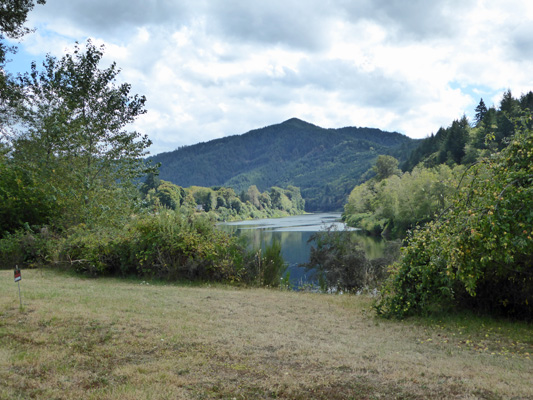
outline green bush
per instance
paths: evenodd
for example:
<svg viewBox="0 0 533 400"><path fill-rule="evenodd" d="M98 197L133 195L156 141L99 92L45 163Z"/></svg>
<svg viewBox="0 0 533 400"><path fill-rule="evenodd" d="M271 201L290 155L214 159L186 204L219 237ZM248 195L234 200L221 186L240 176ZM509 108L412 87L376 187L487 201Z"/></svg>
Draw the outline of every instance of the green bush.
<svg viewBox="0 0 533 400"><path fill-rule="evenodd" d="M62 240L60 252L60 263L77 271L97 275L133 275L161 279L176 280L180 279L236 282L250 279L246 270L248 261L244 244L238 239L215 228L213 221L209 218L209 214L186 214L167 210L155 215L147 215L137 216L121 229L105 229L89 230L83 225L71 230L67 238Z"/></svg>
<svg viewBox="0 0 533 400"><path fill-rule="evenodd" d="M277 240L273 240L272 244L266 247L262 261L262 285L265 286L276 287L280 286L283 275L287 268L287 266L281 254L281 243Z"/></svg>
<svg viewBox="0 0 533 400"><path fill-rule="evenodd" d="M500 152L482 160L465 172L463 185L453 200L451 208L439 219L414 232L409 239L400 261L394 268L390 279L383 288L383 297L375 306L379 315L401 317L412 314L425 313L449 307L461 307L531 319L533 314L533 131L525 129L512 137L508 146Z"/></svg>
<svg viewBox="0 0 533 400"><path fill-rule="evenodd" d="M385 278L387 266L393 262L397 255L399 243L391 242L385 252L386 257L375 260L369 260L359 244L355 233L348 231L338 231L332 227L312 235L309 242L315 242L315 245L311 247L310 260L305 267L316 271L322 290L340 290L348 292L354 292L368 288L376 288Z"/></svg>
<svg viewBox="0 0 533 400"><path fill-rule="evenodd" d="M29 268L41 266L54 261L56 257L56 238L52 236L47 227L42 227L37 233L28 227L25 229L20 229L13 233L4 235L0 240L0 268L12 269L16 266Z"/></svg>

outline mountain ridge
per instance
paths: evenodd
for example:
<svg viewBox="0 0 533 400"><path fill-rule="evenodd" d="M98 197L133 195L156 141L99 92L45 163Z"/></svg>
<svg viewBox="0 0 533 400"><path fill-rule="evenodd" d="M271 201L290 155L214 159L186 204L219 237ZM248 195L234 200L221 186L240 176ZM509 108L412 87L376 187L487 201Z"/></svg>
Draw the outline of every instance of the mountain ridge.
<svg viewBox="0 0 533 400"><path fill-rule="evenodd" d="M371 168L377 157L382 154L393 155L401 161L405 160L418 141L396 132L388 132L373 128L346 127L342 128L323 128L297 118L292 118L280 123L252 130L243 134L229 136L180 148L171 152L161 153L152 157L153 161L161 163L160 178L184 187L194 186L229 186L238 191L246 190L250 185L255 185L262 191L274 186L286 187L290 185L300 187L308 211L329 210L341 209L347 196L356 184L361 183L362 175Z"/></svg>

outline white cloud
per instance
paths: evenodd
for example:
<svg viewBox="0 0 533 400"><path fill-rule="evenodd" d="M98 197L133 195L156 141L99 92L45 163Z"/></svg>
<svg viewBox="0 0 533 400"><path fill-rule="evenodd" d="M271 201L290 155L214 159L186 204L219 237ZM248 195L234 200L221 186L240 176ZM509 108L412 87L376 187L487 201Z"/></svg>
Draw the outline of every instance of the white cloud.
<svg viewBox="0 0 533 400"><path fill-rule="evenodd" d="M41 58L48 52L59 57L77 41L83 42L89 37L106 45L105 67L115 60L122 71L119 79L132 83L133 92L146 95L148 112L135 124L135 128L149 135L154 142L151 152L169 151L179 146L244 132L295 117L326 127L366 126L402 132L413 137L424 137L474 109L482 93L488 104L509 87L516 95L533 89L532 67L533 59L533 5L523 1L475 0L404 1L398 0L341 0L323 1L273 0L268 2L188 0L178 2L171 0L48 0L46 5L35 7L28 24L37 27L37 32L27 37L21 46L22 55Z"/></svg>

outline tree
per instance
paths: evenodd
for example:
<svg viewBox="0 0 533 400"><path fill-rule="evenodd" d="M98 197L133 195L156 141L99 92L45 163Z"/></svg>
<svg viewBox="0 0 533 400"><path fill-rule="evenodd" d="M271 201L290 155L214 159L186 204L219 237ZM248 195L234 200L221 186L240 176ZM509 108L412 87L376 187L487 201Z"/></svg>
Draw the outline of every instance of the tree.
<svg viewBox="0 0 533 400"><path fill-rule="evenodd" d="M398 175L402 172L398 169L399 161L395 158L391 156L384 155L380 155L377 160L374 168L373 168L376 173L376 177L378 181L385 179L393 175Z"/></svg>
<svg viewBox="0 0 533 400"><path fill-rule="evenodd" d="M533 130L525 128L515 134L507 147L499 153L483 159L466 171L462 180L464 184L457 193L448 211L437 220L414 232L409 239L401 260L393 269L391 277L383 291L383 297L375 306L381 315L402 317L410 314L425 313L451 306L472 308L530 319L533 315L533 185Z"/></svg>
<svg viewBox="0 0 533 400"><path fill-rule="evenodd" d="M475 115L475 123L477 127L480 123L481 123L488 111L486 106L482 98L481 98L479 103L475 110L476 114Z"/></svg>
<svg viewBox="0 0 533 400"><path fill-rule="evenodd" d="M143 184L141 185L140 189L141 193L145 194L146 195L149 191L153 189L157 190L157 188L161 185L161 181L157 173L153 172L147 175L145 180Z"/></svg>
<svg viewBox="0 0 533 400"><path fill-rule="evenodd" d="M160 204L167 208L174 210L178 209L180 205L181 201L181 195L179 187L169 182L163 181L158 187L155 194L159 200Z"/></svg>
<svg viewBox="0 0 533 400"><path fill-rule="evenodd" d="M251 185L248 189L246 195L247 193L247 200L254 206L259 209L262 208L259 199L261 193L259 191L256 185Z"/></svg>
<svg viewBox="0 0 533 400"><path fill-rule="evenodd" d="M30 32L31 30L23 26L27 18L27 14L32 10L36 3L39 4L45 4L46 0L21 0L3 0L0 9L0 32L12 38L19 38Z"/></svg>
<svg viewBox="0 0 533 400"><path fill-rule="evenodd" d="M286 193L292 203L292 208L293 208L295 212L304 211L305 207L305 201L302 197L301 195L300 188L296 187L292 185L289 185L286 190Z"/></svg>
<svg viewBox="0 0 533 400"><path fill-rule="evenodd" d="M453 121L451 126L447 130L447 134L442 147L442 152L446 153L448 162L452 161L458 164L460 164L465 154L465 147L468 142L469 136L469 124L466 116L463 116L461 120L457 120Z"/></svg>
<svg viewBox="0 0 533 400"><path fill-rule="evenodd" d="M518 105L518 101L515 99L513 97L510 89L505 92L504 93L502 99L500 103L500 111L501 111L506 114L510 118L516 117L515 116L516 110Z"/></svg>
<svg viewBox="0 0 533 400"><path fill-rule="evenodd" d="M368 259L364 250L359 243L357 235L349 231L339 231L332 226L311 235L308 243L312 243L310 253L309 262L302 266L314 271L318 277L322 290L330 290L354 292L364 288L374 288L385 277L387 266L397 256L397 249L393 251L392 246L387 250L390 260L381 259L372 261Z"/></svg>
<svg viewBox="0 0 533 400"><path fill-rule="evenodd" d="M19 89L5 70L6 56L8 52L15 52L16 48L12 46L7 46L4 42L6 36L13 39L18 39L31 31L30 29L24 26L28 14L33 8L35 4L35 0L2 0L0 7L0 133L5 135L5 124L7 124L12 116L12 112L13 102L20 99ZM37 4L45 4L45 0L37 0Z"/></svg>
<svg viewBox="0 0 533 400"><path fill-rule="evenodd" d="M88 222L92 216L102 216L106 208L119 198L124 198L134 179L152 171L142 159L147 153L146 148L152 143L147 137L127 130L128 125L144 112L145 96L130 95L131 86L127 83L117 84L116 79L120 71L114 63L106 69L100 69L99 64L103 56L104 47L96 48L89 39L84 50L77 44L73 54L68 54L59 60L49 55L43 64L44 70L39 72L33 63L30 71L20 79L26 93L20 115L26 129L13 140L13 160L36 173L43 184L47 184L63 202L66 211L71 217L69 223Z"/></svg>
<svg viewBox="0 0 533 400"><path fill-rule="evenodd" d="M35 181L35 176L27 171L12 164L8 163L4 157L0 155L0 238L7 232L13 232L24 226L28 226L48 224L53 216L57 215L56 205L53 196L47 193L41 182Z"/></svg>
<svg viewBox="0 0 533 400"><path fill-rule="evenodd" d="M526 94L521 96L520 101L520 105L524 110L528 109L530 114L533 113L533 92L531 91L530 91Z"/></svg>

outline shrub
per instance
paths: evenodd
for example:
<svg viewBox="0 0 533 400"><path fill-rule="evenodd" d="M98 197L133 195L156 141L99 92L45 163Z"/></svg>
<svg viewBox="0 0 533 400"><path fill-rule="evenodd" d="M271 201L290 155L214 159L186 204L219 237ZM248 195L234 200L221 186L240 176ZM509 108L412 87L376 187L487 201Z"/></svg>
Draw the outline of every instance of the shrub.
<svg viewBox="0 0 533 400"><path fill-rule="evenodd" d="M272 244L266 247L262 261L262 286L278 287L281 283L280 281L287 268L287 266L281 254L281 243L277 240L273 240Z"/></svg>
<svg viewBox="0 0 533 400"><path fill-rule="evenodd" d="M60 253L61 262L79 272L84 272L92 275L107 274L132 275L173 280L179 279L223 281L240 281L246 265L242 243L228 234L216 229L208 214L184 214L168 210L155 215L146 215L135 217L124 228L115 230L107 229L88 230L83 224L71 230L67 238L63 240Z"/></svg>
<svg viewBox="0 0 533 400"><path fill-rule="evenodd" d="M463 185L455 197L451 207L440 219L414 232L409 239L400 261L394 268L390 279L383 289L383 298L375 304L378 315L402 317L412 314L425 313L448 307L463 307L531 319L533 312L533 131L525 129L511 138L509 145L499 153L484 159L466 171Z"/></svg>
<svg viewBox="0 0 533 400"><path fill-rule="evenodd" d="M42 227L36 232L26 226L26 229L22 229L10 234L6 234L0 240L0 267L12 269L17 265L20 267L37 267L55 260L55 239L46 227Z"/></svg>
<svg viewBox="0 0 533 400"><path fill-rule="evenodd" d="M350 292L358 291L364 288L377 287L385 277L387 267L396 256L399 245L395 242L386 250L387 257L375 260L369 260L364 251L360 246L354 233L349 231L338 231L332 227L312 235L308 242L315 242L315 246L311 246L310 260L304 267L316 270L322 290L340 290Z"/></svg>

